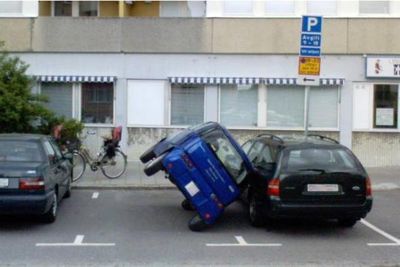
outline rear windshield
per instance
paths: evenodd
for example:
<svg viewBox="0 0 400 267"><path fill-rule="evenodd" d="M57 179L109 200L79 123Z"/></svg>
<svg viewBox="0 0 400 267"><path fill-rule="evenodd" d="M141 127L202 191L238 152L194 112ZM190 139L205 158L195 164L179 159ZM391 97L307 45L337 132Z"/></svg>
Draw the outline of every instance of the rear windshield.
<svg viewBox="0 0 400 267"><path fill-rule="evenodd" d="M4 140L0 140L0 162L18 161L19 162L38 162L43 160L42 152L40 146L38 142L30 141L20 141Z"/></svg>
<svg viewBox="0 0 400 267"><path fill-rule="evenodd" d="M327 172L355 172L359 171L358 166L353 156L346 150L342 148L305 148L301 149L297 149L289 150L286 154L284 162L284 168L290 172L294 171L309 170L317 169L315 170L323 170Z"/></svg>

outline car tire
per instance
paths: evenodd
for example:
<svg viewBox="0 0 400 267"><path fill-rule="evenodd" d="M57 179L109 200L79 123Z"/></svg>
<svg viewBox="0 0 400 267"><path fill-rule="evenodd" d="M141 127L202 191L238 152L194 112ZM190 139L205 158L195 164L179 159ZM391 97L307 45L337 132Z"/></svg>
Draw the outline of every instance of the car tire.
<svg viewBox="0 0 400 267"><path fill-rule="evenodd" d="M162 154L164 155L161 155L152 161L147 164L144 169L144 171L147 176L151 176L156 173L160 170L163 169L163 165L162 162L164 159L166 155L167 154Z"/></svg>
<svg viewBox="0 0 400 267"><path fill-rule="evenodd" d="M254 194L253 193L250 197L249 204L249 211L248 209L249 220L252 226L256 227L260 227L264 226L266 221L263 214L260 206L256 199Z"/></svg>
<svg viewBox="0 0 400 267"><path fill-rule="evenodd" d="M341 218L343 219L338 219L338 222L339 226L349 228L353 227L358 221L358 219L356 218Z"/></svg>
<svg viewBox="0 0 400 267"><path fill-rule="evenodd" d="M192 205L188 199L184 199L181 203L182 208L185 210L190 211L194 211L195 209Z"/></svg>
<svg viewBox="0 0 400 267"><path fill-rule="evenodd" d="M70 198L72 193L72 177L71 177L70 176L69 181L67 187L67 189L64 195L64 198ZM72 176L72 173L71 175Z"/></svg>
<svg viewBox="0 0 400 267"><path fill-rule="evenodd" d="M146 163L155 157L156 157L156 155L153 150L155 146L154 144L153 146L148 149L140 156L140 160L142 163Z"/></svg>
<svg viewBox="0 0 400 267"><path fill-rule="evenodd" d="M57 193L55 190L53 193L52 199L53 198L51 206L49 210L44 214L42 218L44 223L52 223L56 220L57 216L58 208L58 202Z"/></svg>
<svg viewBox="0 0 400 267"><path fill-rule="evenodd" d="M201 217L197 214L189 221L188 226L191 231L198 232L202 231L207 228L208 225L207 225Z"/></svg>

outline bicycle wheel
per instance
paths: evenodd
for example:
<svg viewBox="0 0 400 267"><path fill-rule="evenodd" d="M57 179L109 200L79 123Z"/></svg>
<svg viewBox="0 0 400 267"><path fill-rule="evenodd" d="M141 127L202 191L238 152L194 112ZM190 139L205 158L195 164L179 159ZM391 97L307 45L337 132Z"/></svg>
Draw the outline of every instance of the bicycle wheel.
<svg viewBox="0 0 400 267"><path fill-rule="evenodd" d="M86 168L86 161L84 157L80 152L75 150L74 152L73 150L73 157L72 161L73 167L72 171L73 173L72 178L72 182L75 182L81 178Z"/></svg>
<svg viewBox="0 0 400 267"><path fill-rule="evenodd" d="M110 179L114 179L119 177L126 171L127 163L127 158L125 154L119 150L115 150L115 156L111 158L110 158L106 155L103 157L100 163L100 168L102 172L106 177Z"/></svg>

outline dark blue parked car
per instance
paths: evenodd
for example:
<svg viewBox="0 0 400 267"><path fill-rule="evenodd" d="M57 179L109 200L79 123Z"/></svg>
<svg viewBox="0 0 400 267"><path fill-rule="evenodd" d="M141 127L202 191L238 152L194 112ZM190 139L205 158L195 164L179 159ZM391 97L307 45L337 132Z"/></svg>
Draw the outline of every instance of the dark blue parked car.
<svg viewBox="0 0 400 267"><path fill-rule="evenodd" d="M189 229L196 231L202 230L206 226L214 223L226 207L240 196L241 192L240 188L245 187L247 173L254 171L249 160L238 144L224 127L214 122L208 122L187 129L173 136L163 139L145 152L140 158L143 163L148 162L143 171L149 176L161 170L168 174L168 178L179 188L186 198L182 205L186 209L193 208L199 213L189 221Z"/></svg>
<svg viewBox="0 0 400 267"><path fill-rule="evenodd" d="M54 222L56 218L58 209L58 204L62 198L71 196L71 185L72 165L69 159L62 154L58 146L51 137L42 135L20 134L0 134L0 215L40 215L45 222Z"/></svg>

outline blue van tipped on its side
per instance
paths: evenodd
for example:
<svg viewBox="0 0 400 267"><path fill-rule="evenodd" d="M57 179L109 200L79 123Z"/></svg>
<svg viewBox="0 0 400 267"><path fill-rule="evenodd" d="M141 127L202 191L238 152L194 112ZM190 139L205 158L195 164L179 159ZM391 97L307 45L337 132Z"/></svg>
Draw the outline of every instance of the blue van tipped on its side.
<svg viewBox="0 0 400 267"><path fill-rule="evenodd" d="M145 174L150 176L161 170L165 171L168 177L184 195L189 203L199 213L189 221L189 228L194 231L199 231L214 223L228 205L240 197L241 192L240 188L245 187L247 173L253 171L252 165L240 146L233 138L226 128L215 122L207 122L187 129L175 135L163 139L142 154L140 158L143 163L147 163L144 169Z"/></svg>

